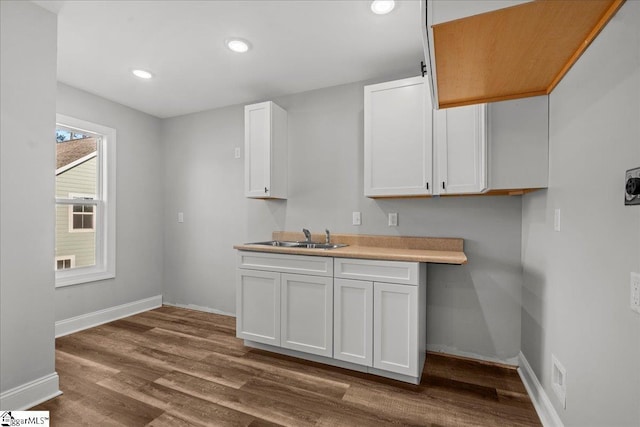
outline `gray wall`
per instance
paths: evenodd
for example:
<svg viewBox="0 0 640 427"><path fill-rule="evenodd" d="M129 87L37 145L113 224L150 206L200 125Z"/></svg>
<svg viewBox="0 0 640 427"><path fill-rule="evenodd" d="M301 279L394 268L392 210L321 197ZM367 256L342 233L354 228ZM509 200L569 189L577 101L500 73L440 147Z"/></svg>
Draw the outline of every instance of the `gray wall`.
<svg viewBox="0 0 640 427"><path fill-rule="evenodd" d="M57 19L55 15L29 2L16 2L2 1L0 5L0 100L1 121L0 127L0 388L2 392L54 373L54 308L51 303L54 295L53 255L54 251L54 202L55 148L52 142L55 126L56 44Z"/></svg>
<svg viewBox="0 0 640 427"><path fill-rule="evenodd" d="M283 97L273 100L289 112L289 198L285 201L250 200L243 197L243 159L234 159L234 147L244 147L243 106L235 106L164 120L161 125L165 165L165 302L183 305L192 305L229 313L235 312L235 252L231 247L237 243L269 239L273 230L300 230L303 226L320 233L326 228L338 233L463 237L469 262L466 266L430 265L428 271L428 342L429 348L507 361L520 351L521 233L521 197L471 197L374 201L363 196L363 83L356 83ZM399 227L387 227L387 212L399 212ZM351 211L362 211L362 226L351 226ZM185 223L177 224L177 214L184 211Z"/></svg>
<svg viewBox="0 0 640 427"><path fill-rule="evenodd" d="M57 113L89 121L116 129L116 162L117 168L116 189L117 227L116 277L113 279L57 288L55 292L55 315L57 321L130 302L162 294L162 259L163 233L162 213L164 196L162 187L163 165L160 146L160 120L154 117L63 84L59 83L57 93Z"/></svg>
<svg viewBox="0 0 640 427"><path fill-rule="evenodd" d="M640 426L640 316L630 310L629 275L631 271L640 272L640 207L624 207L624 170L640 166L640 2L630 1L624 5L550 96L550 185L547 191L529 194L523 198L522 253L524 277L522 320L522 350L566 426ZM567 369L567 410L559 405L550 384L552 353ZM561 208L561 232L553 232L554 211Z"/></svg>

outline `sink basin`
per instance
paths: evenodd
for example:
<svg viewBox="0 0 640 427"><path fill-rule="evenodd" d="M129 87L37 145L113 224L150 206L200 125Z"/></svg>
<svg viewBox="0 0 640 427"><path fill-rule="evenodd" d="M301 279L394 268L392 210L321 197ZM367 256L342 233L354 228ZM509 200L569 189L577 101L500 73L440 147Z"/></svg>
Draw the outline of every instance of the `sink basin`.
<svg viewBox="0 0 640 427"><path fill-rule="evenodd" d="M349 246L345 244L338 244L310 242L286 241L280 241L274 240L270 241L247 243L253 245L258 245L280 247L298 248L313 249L332 249L344 247Z"/></svg>

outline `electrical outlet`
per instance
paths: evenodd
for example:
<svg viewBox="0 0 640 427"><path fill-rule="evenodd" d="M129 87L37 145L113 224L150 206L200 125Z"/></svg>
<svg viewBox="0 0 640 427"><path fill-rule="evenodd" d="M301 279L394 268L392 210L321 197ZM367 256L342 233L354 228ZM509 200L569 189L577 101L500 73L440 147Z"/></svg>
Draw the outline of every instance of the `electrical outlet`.
<svg viewBox="0 0 640 427"><path fill-rule="evenodd" d="M240 159L241 155L240 147L235 147L234 151L234 155L235 159Z"/></svg>
<svg viewBox="0 0 640 427"><path fill-rule="evenodd" d="M554 392L558 398L564 409L566 409L566 389L567 373L564 367L552 353L552 369L551 376L552 388Z"/></svg>
<svg viewBox="0 0 640 427"><path fill-rule="evenodd" d="M389 213L388 216L388 226L397 226L398 224L398 214L396 213Z"/></svg>
<svg viewBox="0 0 640 427"><path fill-rule="evenodd" d="M361 212L353 212L352 215L352 224L355 225L361 225Z"/></svg>
<svg viewBox="0 0 640 427"><path fill-rule="evenodd" d="M178 212L178 220L177 218L178 223L183 223L184 221L184 213L182 212Z"/></svg>
<svg viewBox="0 0 640 427"><path fill-rule="evenodd" d="M630 287L630 304L631 310L635 311L640 314L640 274L632 272L631 274Z"/></svg>

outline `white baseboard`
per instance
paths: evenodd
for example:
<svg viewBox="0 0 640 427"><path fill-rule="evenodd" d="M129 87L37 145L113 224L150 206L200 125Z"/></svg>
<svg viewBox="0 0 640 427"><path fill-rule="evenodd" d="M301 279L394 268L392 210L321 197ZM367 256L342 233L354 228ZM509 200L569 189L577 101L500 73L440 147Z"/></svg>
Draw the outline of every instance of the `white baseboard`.
<svg viewBox="0 0 640 427"><path fill-rule="evenodd" d="M55 322L55 334L56 338L96 326L126 317L156 308L162 307L162 295L158 295L152 297L104 309Z"/></svg>
<svg viewBox="0 0 640 427"><path fill-rule="evenodd" d="M234 317L236 317L235 313L226 312L221 310L190 304L184 304L170 303L165 301L163 304L169 306L188 309L205 312L216 314L224 315Z"/></svg>
<svg viewBox="0 0 640 427"><path fill-rule="evenodd" d="M519 365L518 372L532 401L538 415L544 427L564 427L564 426L558 414L553 406L540 382L536 376L530 365L522 352L518 355Z"/></svg>
<svg viewBox="0 0 640 427"><path fill-rule="evenodd" d="M484 356L469 352L465 352L448 346L437 344L427 344L427 351L431 352L440 353L463 357L468 358L505 365L518 366L518 358L516 357L508 359L502 359L491 357Z"/></svg>
<svg viewBox="0 0 640 427"><path fill-rule="evenodd" d="M59 388L59 375L55 372L48 375L9 390L0 394L0 410L3 411L16 410L14 411L26 410L46 401L62 394Z"/></svg>

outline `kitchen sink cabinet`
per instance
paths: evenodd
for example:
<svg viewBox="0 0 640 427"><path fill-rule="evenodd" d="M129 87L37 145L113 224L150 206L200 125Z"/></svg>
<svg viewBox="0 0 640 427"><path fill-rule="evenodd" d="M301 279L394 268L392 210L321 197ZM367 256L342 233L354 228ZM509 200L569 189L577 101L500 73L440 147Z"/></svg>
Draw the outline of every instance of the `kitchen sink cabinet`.
<svg viewBox="0 0 640 427"><path fill-rule="evenodd" d="M236 285L236 319L237 337L254 342L330 357L333 353L333 258L248 252L239 251L238 256L238 265Z"/></svg>
<svg viewBox="0 0 640 427"><path fill-rule="evenodd" d="M271 101L245 106L245 196L249 198L274 199L287 199L287 159L288 155L287 148L287 115L286 111Z"/></svg>
<svg viewBox="0 0 640 427"><path fill-rule="evenodd" d="M237 337L244 339L247 345L320 362L371 373L413 383L419 383L426 356L426 263L377 260L238 251L238 259L236 315L237 319Z"/></svg>

